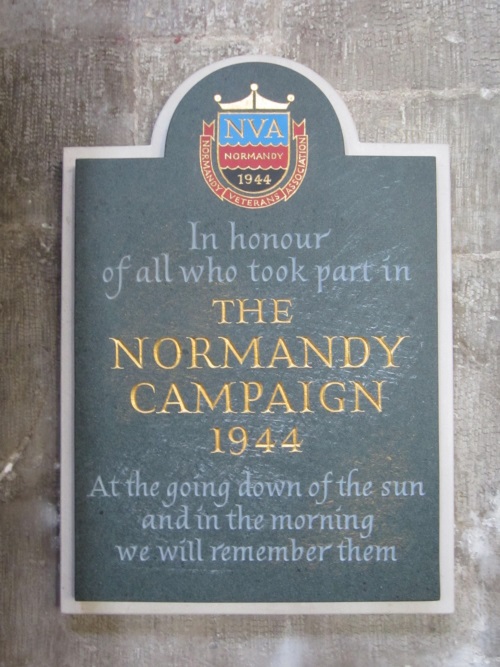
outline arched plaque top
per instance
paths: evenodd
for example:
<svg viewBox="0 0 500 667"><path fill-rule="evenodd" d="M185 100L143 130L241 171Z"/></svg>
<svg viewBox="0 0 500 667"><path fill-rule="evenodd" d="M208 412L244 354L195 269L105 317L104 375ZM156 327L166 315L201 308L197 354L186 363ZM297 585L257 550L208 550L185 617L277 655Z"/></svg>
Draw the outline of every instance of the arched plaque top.
<svg viewBox="0 0 500 667"><path fill-rule="evenodd" d="M165 147L170 145L174 134L181 143L184 139L180 135L203 131L203 123L217 122L218 114L232 114L256 113L257 133L263 124L258 114L288 113L297 124L305 119L310 142L325 146L329 153L338 156L357 152L359 142L354 122L340 95L324 80L309 68L286 59L275 57L259 57L244 56L224 60L199 70L176 89L159 114L152 134L151 149L157 157L167 156ZM233 126L236 132L243 134L242 125Z"/></svg>

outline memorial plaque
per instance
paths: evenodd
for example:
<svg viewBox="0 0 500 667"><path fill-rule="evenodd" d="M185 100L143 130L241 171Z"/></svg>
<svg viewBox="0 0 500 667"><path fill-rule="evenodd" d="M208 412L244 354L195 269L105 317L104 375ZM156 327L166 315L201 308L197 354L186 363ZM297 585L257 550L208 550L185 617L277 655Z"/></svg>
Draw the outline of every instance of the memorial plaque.
<svg viewBox="0 0 500 667"><path fill-rule="evenodd" d="M361 144L345 104L326 82L303 66L281 59L237 58L213 65L189 78L171 98L157 120L150 147L66 148L64 159L62 377L62 610L71 613L374 613L451 612L453 604L452 399L449 174L447 146Z"/></svg>

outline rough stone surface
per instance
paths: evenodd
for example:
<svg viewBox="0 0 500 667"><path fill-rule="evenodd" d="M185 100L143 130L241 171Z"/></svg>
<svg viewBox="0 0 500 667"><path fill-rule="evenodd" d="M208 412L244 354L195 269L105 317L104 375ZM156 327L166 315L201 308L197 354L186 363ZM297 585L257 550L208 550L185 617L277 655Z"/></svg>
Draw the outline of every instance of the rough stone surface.
<svg viewBox="0 0 500 667"><path fill-rule="evenodd" d="M55 667L194 665L299 667L313 665L426 667L500 664L498 573L498 525L500 514L497 444L499 419L498 364L499 318L499 172L500 94L499 9L497 0L178 0L79 0L4 0L0 4L0 300L2 335L0 450L0 667ZM352 113L362 141L447 143L451 145L454 270L457 610L453 616L289 617L62 617L57 606L58 558L58 438L61 160L63 146L148 144L154 120L173 89L198 68L223 58L242 54L278 55L297 60L318 72L340 92Z"/></svg>

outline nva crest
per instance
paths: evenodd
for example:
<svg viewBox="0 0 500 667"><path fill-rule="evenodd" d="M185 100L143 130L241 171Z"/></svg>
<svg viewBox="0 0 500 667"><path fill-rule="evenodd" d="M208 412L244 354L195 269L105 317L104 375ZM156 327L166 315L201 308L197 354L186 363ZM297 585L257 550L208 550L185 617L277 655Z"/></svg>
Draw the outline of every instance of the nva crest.
<svg viewBox="0 0 500 667"><path fill-rule="evenodd" d="M243 208L265 208L290 198L300 187L307 171L308 153L308 139L305 129L305 118L298 124L291 118L288 108L295 98L291 94L287 96L287 102L281 103L267 99L258 93L258 85L253 83L248 97L232 103L222 103L220 94L213 97L220 107L217 118L210 123L203 122L203 132L200 138L200 166L205 181L210 189L221 199Z"/></svg>

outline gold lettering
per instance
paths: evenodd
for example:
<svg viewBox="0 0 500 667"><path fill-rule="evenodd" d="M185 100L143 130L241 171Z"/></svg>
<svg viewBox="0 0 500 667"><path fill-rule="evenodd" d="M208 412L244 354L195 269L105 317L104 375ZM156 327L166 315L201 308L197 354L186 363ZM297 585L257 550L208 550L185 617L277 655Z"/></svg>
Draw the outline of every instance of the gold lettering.
<svg viewBox="0 0 500 667"><path fill-rule="evenodd" d="M382 412L382 386L385 381L373 381L377 386L377 398L375 399L366 389L361 383L354 381L350 383L354 385L355 395L355 408L351 412L355 413L358 412L365 412L359 406L359 398L360 394L364 395L367 400L375 407L378 412Z"/></svg>
<svg viewBox="0 0 500 667"><path fill-rule="evenodd" d="M332 386L337 386L341 387L342 391L345 391L345 384L341 382L332 381L327 383L322 386L319 393L319 397L320 403L323 408L329 412L335 413L344 412L344 398L335 397L336 407L334 408L327 404L325 399L325 395L328 388Z"/></svg>
<svg viewBox="0 0 500 667"><path fill-rule="evenodd" d="M190 410L187 409L179 390L175 384L171 384L171 385L162 408L157 414L166 413L170 413L169 409L168 411L169 406L179 406L178 413L190 413ZM176 400L171 400L173 395Z"/></svg>
<svg viewBox="0 0 500 667"><path fill-rule="evenodd" d="M359 368L365 365L370 355L370 346L368 341L366 338L357 336L353 336L349 337L343 337L344 341L344 364L341 368ZM351 348L351 343L354 341L361 341L364 349L364 354L361 362L357 363L352 363Z"/></svg>
<svg viewBox="0 0 500 667"><path fill-rule="evenodd" d="M298 367L293 360L285 342L283 338L280 337L277 342L275 348L272 358L267 368L275 368L274 363L279 360L287 361L288 365L287 368L298 368ZM278 353L280 350L284 353L280 355Z"/></svg>
<svg viewBox="0 0 500 667"><path fill-rule="evenodd" d="M254 402L260 399L262 395L263 391L263 385L259 382L252 381L250 382L240 382L243 386L243 394L244 400L242 413L247 414L255 412L250 409L250 403ZM256 393L252 396L250 392L251 387L256 388Z"/></svg>
<svg viewBox="0 0 500 667"><path fill-rule="evenodd" d="M201 398L203 398L209 408L213 411L224 394L225 400L225 406L224 413L233 413L231 405L231 391L230 389L234 382L225 383L216 398L212 401L206 390L202 384L195 382L190 383L195 386L197 390L197 401L195 413L201 413L205 411L201 409Z"/></svg>
<svg viewBox="0 0 500 667"><path fill-rule="evenodd" d="M272 299L274 306L274 320L270 323L275 324L291 324L293 317L289 315L289 309L292 305L292 299ZM279 319L279 315L282 315L288 319Z"/></svg>
<svg viewBox="0 0 500 667"><path fill-rule="evenodd" d="M224 342L225 348L224 363L220 368L232 368L233 366L229 364L229 352L231 352L239 363L241 366L252 351L253 351L253 363L251 368L264 368L260 364L260 347L259 347L262 336L252 338L250 343L244 353L240 354L229 338L223 337L217 337Z"/></svg>
<svg viewBox="0 0 500 667"><path fill-rule="evenodd" d="M231 322L226 319L226 305L229 304L234 306L234 300L226 299L212 299L212 308L217 304L221 304L221 318L218 324L230 324Z"/></svg>
<svg viewBox="0 0 500 667"><path fill-rule="evenodd" d="M187 367L190 369L197 368L203 368L197 364L197 357L203 358L206 364L210 368L219 368L220 366L212 362L208 356L209 351L211 346L209 339L202 337L187 337L191 342L191 365ZM204 343L204 351L198 351L198 343Z"/></svg>
<svg viewBox="0 0 500 667"><path fill-rule="evenodd" d="M391 348L386 344L385 340L386 336L377 337L379 336L372 336L372 338L378 342L383 348L387 355L387 365L383 368L390 368L394 367L396 368L400 366L394 364L393 357L394 352L399 346L404 339L409 338L409 336L398 336L397 340L394 346Z"/></svg>
<svg viewBox="0 0 500 667"><path fill-rule="evenodd" d="M119 350L121 349L130 359L138 368L143 369L143 342L149 338L147 337L141 338L135 337L134 340L138 341L138 353L137 357L130 351L120 339L110 337L109 340L112 340L115 344L115 365L111 368L116 369L123 369L123 366L120 365L120 359Z"/></svg>
<svg viewBox="0 0 500 667"><path fill-rule="evenodd" d="M163 369L168 370L176 368L179 364L181 360L182 356L182 349L180 343L174 338L167 337L156 340L153 349L153 353L154 359L156 363L159 367ZM173 343L175 350L176 355L174 363L169 365L165 365L160 358L160 347L167 341Z"/></svg>
<svg viewBox="0 0 500 667"><path fill-rule="evenodd" d="M252 299L257 304L257 308L247 308L245 304L250 300L248 299L237 299L239 306L239 312L240 316L238 324L249 324L245 319L245 313L257 313L258 317L256 323L260 324L264 324L266 322L263 318L263 304L266 299Z"/></svg>
<svg viewBox="0 0 500 667"><path fill-rule="evenodd" d="M324 336L322 337L328 341L328 352L326 357L321 351L309 338L301 336L297 336L298 339L303 341L304 345L304 368L310 368L308 352L310 348L327 367L332 368L333 366L333 359L332 342L337 336Z"/></svg>
<svg viewBox="0 0 500 667"><path fill-rule="evenodd" d="M155 395L155 388L153 384L147 383L138 383L132 387L130 394L130 402L133 408L138 412L142 414L150 414L156 411L156 406L154 406L150 409L141 409L137 402L137 392L140 387L150 387Z"/></svg>
<svg viewBox="0 0 500 667"><path fill-rule="evenodd" d="M285 413L293 413L297 412L292 407L289 400L284 388L281 383L277 383L267 407L262 413L274 413L273 406L281 406L285 407ZM282 400L276 400L278 394Z"/></svg>
<svg viewBox="0 0 500 667"><path fill-rule="evenodd" d="M299 381L303 388L303 409L299 412L304 413L311 413L314 411L310 409L310 401L309 388L312 381L303 382L305 381Z"/></svg>

